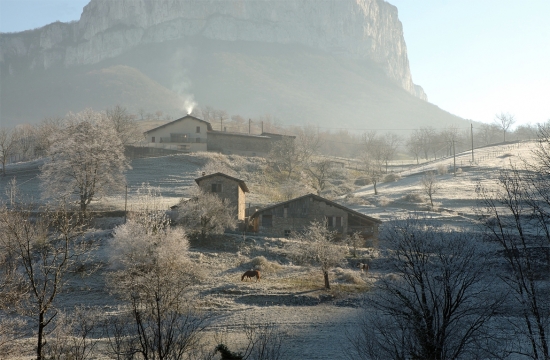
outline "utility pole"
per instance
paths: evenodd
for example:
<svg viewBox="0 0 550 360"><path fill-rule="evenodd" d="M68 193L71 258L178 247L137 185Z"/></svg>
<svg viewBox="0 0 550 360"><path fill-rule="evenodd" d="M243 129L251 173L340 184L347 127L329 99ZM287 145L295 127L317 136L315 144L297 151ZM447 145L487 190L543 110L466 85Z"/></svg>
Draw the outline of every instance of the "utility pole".
<svg viewBox="0 0 550 360"><path fill-rule="evenodd" d="M249 117L249 128L248 131L249 129L249 134L251 134L251 120Z"/></svg>
<svg viewBox="0 0 550 360"><path fill-rule="evenodd" d="M125 213L124 222L125 224L127 220L127 198L128 190L128 186L126 183L125 190L125 211L124 209Z"/></svg>
<svg viewBox="0 0 550 360"><path fill-rule="evenodd" d="M261 132L263 135L264 131L264 125L263 127L264 123L265 122L261 121Z"/></svg>
<svg viewBox="0 0 550 360"><path fill-rule="evenodd" d="M220 131L223 131L223 116L220 115Z"/></svg>
<svg viewBox="0 0 550 360"><path fill-rule="evenodd" d="M471 122L471 139L472 155L472 166L474 163L474 146L473 129L473 125Z"/></svg>

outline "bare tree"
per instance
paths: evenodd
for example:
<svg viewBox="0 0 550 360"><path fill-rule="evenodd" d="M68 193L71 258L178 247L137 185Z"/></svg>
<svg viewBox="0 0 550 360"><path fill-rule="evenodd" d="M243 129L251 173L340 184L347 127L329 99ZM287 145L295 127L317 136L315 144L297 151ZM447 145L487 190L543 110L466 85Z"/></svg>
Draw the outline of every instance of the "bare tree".
<svg viewBox="0 0 550 360"><path fill-rule="evenodd" d="M406 143L406 147L409 151L416 159L418 165L419 163L419 158L422 151L422 147L421 134L418 130L414 130L410 135Z"/></svg>
<svg viewBox="0 0 550 360"><path fill-rule="evenodd" d="M124 322L115 324L114 329L110 331L111 344L119 344L111 347L117 357L139 354L145 359L183 359L196 345L205 326L205 319L192 305L192 301L186 295L187 288L198 280L200 274L197 267L188 256L189 243L184 230L179 227L170 227L168 218L157 211L146 210L133 215L126 223L115 228L111 249L111 262L116 269L109 277L110 286L114 291L128 306L126 322L133 325L125 326ZM124 337L129 337L134 340L127 342Z"/></svg>
<svg viewBox="0 0 550 360"><path fill-rule="evenodd" d="M93 248L93 244L88 241L82 236L83 224L78 216L70 214L65 208L53 209L43 209L38 216L23 208L2 209L0 220L2 242L9 245L16 256L16 271L20 272L24 287L28 292L28 297L22 306L25 314L35 318L37 322L37 359L43 359L46 329L56 315L55 300L65 284L68 274L75 270L75 265L85 261Z"/></svg>
<svg viewBox="0 0 550 360"><path fill-rule="evenodd" d="M0 161L2 165L2 175L5 176L5 170L7 162L10 160L11 156L15 155L17 148L18 143L17 134L16 130L0 127Z"/></svg>
<svg viewBox="0 0 550 360"><path fill-rule="evenodd" d="M329 180L335 176L336 172L331 161L327 159L323 159L315 162L310 162L306 169L310 177L313 188L317 191L317 195L321 195L322 192L326 189L329 184Z"/></svg>
<svg viewBox="0 0 550 360"><path fill-rule="evenodd" d="M119 105L117 105L112 108L106 110L107 117L112 124L120 140L123 145L130 145L135 143L143 138L143 135L139 129L135 119L135 116L129 113L127 109Z"/></svg>
<svg viewBox="0 0 550 360"><path fill-rule="evenodd" d="M477 138L481 139L481 144L486 145L498 142L498 138L500 129L496 124L480 124L476 133L476 140Z"/></svg>
<svg viewBox="0 0 550 360"><path fill-rule="evenodd" d="M48 150L48 161L42 166L40 176L44 190L43 195L47 198L76 198L82 212L84 212L92 200L96 200L111 191L124 189L125 179L124 173L130 166L124 155L124 149L115 129L105 115L88 109L77 114L68 114L65 127L56 134L54 141Z"/></svg>
<svg viewBox="0 0 550 360"><path fill-rule="evenodd" d="M297 146L294 138L290 137L283 137L282 139L273 143L271 150L267 158L268 165L279 173L284 174L286 179L290 179L296 169L301 163L302 159L301 154Z"/></svg>
<svg viewBox="0 0 550 360"><path fill-rule="evenodd" d="M502 130L503 134L503 140L505 143L506 139L506 133L512 125L516 122L514 116L509 113L505 113L501 112L503 113L497 114L495 116L495 122L498 127Z"/></svg>
<svg viewBox="0 0 550 360"><path fill-rule="evenodd" d="M550 310L547 291L541 281L550 271L550 232L548 226L550 222L550 174L547 162L542 161L538 164L534 164L531 173L528 169L520 170L515 168L501 171L495 191L479 186L477 190L480 202L479 212L489 220L484 222L488 238L498 243L502 249L502 254L510 270L501 276L513 292L516 303L519 308L523 322L514 323L517 335L525 336L518 343L529 343L529 348L524 350L520 348L515 351L532 359L550 359ZM544 152L538 154L548 161L547 153L548 147L541 143Z"/></svg>
<svg viewBox="0 0 550 360"><path fill-rule="evenodd" d="M384 147L381 138L377 136L375 132L365 134L365 141L361 158L365 171L367 177L373 185L375 195L378 195L377 185L382 176L382 169L384 158Z"/></svg>
<svg viewBox="0 0 550 360"><path fill-rule="evenodd" d="M437 137L435 130L431 127L424 127L419 130L420 139L419 138L423 154L425 159L428 160L430 151L435 152L436 148L435 141Z"/></svg>
<svg viewBox="0 0 550 360"><path fill-rule="evenodd" d="M328 272L339 264L345 258L347 251L344 246L339 245L335 241L335 232L329 230L325 223L317 222L312 222L310 226L303 232L295 232L293 238L295 242L293 251L297 261L316 265L320 267L323 275L325 289L330 289Z"/></svg>
<svg viewBox="0 0 550 360"><path fill-rule="evenodd" d="M213 234L223 234L226 229L235 229L237 220L234 215L235 211L225 199L220 199L216 194L199 191L189 200L180 201L178 211L179 213L178 222L187 228L191 234L199 237L203 241L209 236Z"/></svg>
<svg viewBox="0 0 550 360"><path fill-rule="evenodd" d="M484 268L487 263L487 257L480 249L479 244L472 241L471 235L448 228L434 225L422 219L410 218L404 220L392 221L380 234L390 249L388 262L392 274L382 278L365 303L373 306L376 312L368 308L358 331L349 334L350 345L345 353L349 359L438 359L483 358L483 348L478 344L489 337L489 330L485 327L501 304L502 296L495 296L495 290L488 272Z"/></svg>
<svg viewBox="0 0 550 360"><path fill-rule="evenodd" d="M385 165L385 173L388 173L388 163L393 160L396 154L398 149L401 142L401 138L397 134L391 133L386 133L382 139L382 145L383 143L382 152L382 160Z"/></svg>
<svg viewBox="0 0 550 360"><path fill-rule="evenodd" d="M433 209L434 204L433 203L433 196L439 191L440 187L439 180L437 177L436 173L432 171L430 171L423 175L423 176L421 180L421 185L423 190L425 194L429 197L431 206Z"/></svg>

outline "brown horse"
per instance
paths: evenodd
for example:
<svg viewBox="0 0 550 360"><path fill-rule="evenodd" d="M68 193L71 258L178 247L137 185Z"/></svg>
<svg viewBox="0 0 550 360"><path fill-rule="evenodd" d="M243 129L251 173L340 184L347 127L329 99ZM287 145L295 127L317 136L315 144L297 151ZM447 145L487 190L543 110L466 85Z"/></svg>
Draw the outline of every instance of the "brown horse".
<svg viewBox="0 0 550 360"><path fill-rule="evenodd" d="M248 270L250 271L246 271L242 276L241 281L244 281L245 277L249 279L256 277L256 282L260 280L260 271L256 270Z"/></svg>

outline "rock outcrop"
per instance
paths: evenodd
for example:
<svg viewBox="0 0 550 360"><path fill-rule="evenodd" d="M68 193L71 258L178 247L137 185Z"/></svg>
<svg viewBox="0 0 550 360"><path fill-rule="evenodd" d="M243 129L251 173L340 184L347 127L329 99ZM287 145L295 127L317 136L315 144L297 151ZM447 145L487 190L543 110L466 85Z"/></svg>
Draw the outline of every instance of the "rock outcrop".
<svg viewBox="0 0 550 360"><path fill-rule="evenodd" d="M54 23L36 30L0 35L0 69L11 74L37 68L66 67L82 64L93 64L119 55L143 43L152 43L199 36L214 40L237 41L247 41L289 44L298 43L339 56L375 61L392 81L419 98L426 100L424 91L412 81L401 23L398 18L397 8L383 0L301 0L287 1L265 0L111 0L93 0L84 8L80 21L69 23Z"/></svg>

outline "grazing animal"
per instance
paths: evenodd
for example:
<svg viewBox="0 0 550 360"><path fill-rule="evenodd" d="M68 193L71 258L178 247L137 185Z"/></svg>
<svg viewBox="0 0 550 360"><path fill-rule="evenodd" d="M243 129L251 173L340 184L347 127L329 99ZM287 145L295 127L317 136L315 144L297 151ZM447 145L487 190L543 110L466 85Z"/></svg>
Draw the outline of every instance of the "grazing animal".
<svg viewBox="0 0 550 360"><path fill-rule="evenodd" d="M361 273L366 272L364 273L368 273L369 269L369 265L366 263L360 263L359 262L358 267L361 271Z"/></svg>
<svg viewBox="0 0 550 360"><path fill-rule="evenodd" d="M245 277L249 279L256 277L256 282L260 280L260 271L256 270L248 270L250 271L246 271L242 276L241 281L244 281Z"/></svg>

